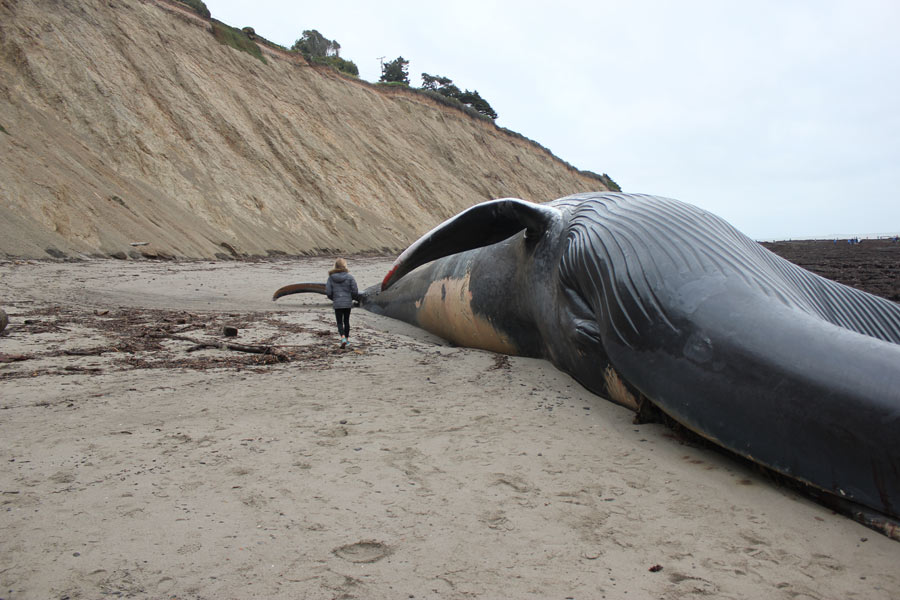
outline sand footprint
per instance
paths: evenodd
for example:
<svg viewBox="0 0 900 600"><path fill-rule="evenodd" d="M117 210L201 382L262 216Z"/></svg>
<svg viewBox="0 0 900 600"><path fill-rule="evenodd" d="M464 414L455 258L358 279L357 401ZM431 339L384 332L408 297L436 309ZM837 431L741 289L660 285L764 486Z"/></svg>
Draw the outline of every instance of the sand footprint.
<svg viewBox="0 0 900 600"><path fill-rule="evenodd" d="M157 592L163 594L167 594L174 587L175 581L172 577L163 576L157 583Z"/></svg>
<svg viewBox="0 0 900 600"><path fill-rule="evenodd" d="M531 492L534 488L530 483L520 476L501 473L494 473L495 479L492 485L497 486L507 486L516 492L523 494Z"/></svg>
<svg viewBox="0 0 900 600"><path fill-rule="evenodd" d="M500 510L485 512L478 518L483 522L491 529L508 531L512 531L515 527L505 515L505 511Z"/></svg>
<svg viewBox="0 0 900 600"><path fill-rule="evenodd" d="M331 551L338 557L353 563L374 563L390 555L392 551L390 547L382 542L373 540L363 540L358 542L338 547Z"/></svg>
<svg viewBox="0 0 900 600"><path fill-rule="evenodd" d="M719 588L713 583L702 578L675 572L670 575L669 579L673 584L670 589L674 592L676 597L688 597L694 595L700 595L707 596L714 595L719 593Z"/></svg>

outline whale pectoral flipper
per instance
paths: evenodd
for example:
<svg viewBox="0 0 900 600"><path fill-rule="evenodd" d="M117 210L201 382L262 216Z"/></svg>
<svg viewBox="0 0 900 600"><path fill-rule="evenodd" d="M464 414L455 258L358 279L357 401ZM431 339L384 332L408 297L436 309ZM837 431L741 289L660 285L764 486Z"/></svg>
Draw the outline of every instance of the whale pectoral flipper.
<svg viewBox="0 0 900 600"><path fill-rule="evenodd" d="M299 293L314 293L325 294L325 284L317 283L298 283L280 287L273 295L272 300L275 301L284 296Z"/></svg>
<svg viewBox="0 0 900 600"><path fill-rule="evenodd" d="M440 258L500 242L523 230L529 238L541 236L553 222L562 217L558 209L513 198L506 198L480 203L442 223L420 238L399 256L382 282L382 289L385 290L396 281L419 266Z"/></svg>
<svg viewBox="0 0 900 600"><path fill-rule="evenodd" d="M900 517L900 435L900 397L896 388L900 349L898 345L834 324L816 313L774 301L758 292L733 286L688 306L667 303L667 312L677 326L676 330L648 324L634 337L639 353L610 336L605 346L617 371L673 420L718 445L784 475L844 499L875 509L888 516Z"/></svg>

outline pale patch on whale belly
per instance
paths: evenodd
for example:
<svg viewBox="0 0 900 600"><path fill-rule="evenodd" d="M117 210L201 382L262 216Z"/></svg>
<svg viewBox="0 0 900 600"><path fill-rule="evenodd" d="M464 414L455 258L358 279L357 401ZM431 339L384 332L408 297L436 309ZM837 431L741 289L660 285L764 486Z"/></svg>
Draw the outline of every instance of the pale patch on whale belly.
<svg viewBox="0 0 900 600"><path fill-rule="evenodd" d="M418 323L421 327L441 337L458 345L479 348L495 352L513 355L519 354L516 347L507 337L495 329L487 319L474 313L471 304L472 295L469 289L469 274L461 279L444 278L431 283L423 298L416 303Z"/></svg>

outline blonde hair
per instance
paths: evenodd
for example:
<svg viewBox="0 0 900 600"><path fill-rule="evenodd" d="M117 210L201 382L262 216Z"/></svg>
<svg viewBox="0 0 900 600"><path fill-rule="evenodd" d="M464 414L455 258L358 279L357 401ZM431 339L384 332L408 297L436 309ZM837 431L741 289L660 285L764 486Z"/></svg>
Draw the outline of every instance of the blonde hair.
<svg viewBox="0 0 900 600"><path fill-rule="evenodd" d="M328 273L331 274L341 272L348 272L348 269L346 261L344 258L339 258L335 260L334 268Z"/></svg>

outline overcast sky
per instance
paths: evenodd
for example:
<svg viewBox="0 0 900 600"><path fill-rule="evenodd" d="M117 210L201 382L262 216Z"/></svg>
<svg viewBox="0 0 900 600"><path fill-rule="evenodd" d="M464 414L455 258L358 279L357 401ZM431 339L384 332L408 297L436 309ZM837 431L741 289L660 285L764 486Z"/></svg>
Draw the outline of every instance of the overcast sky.
<svg viewBox="0 0 900 600"><path fill-rule="evenodd" d="M407 58L411 85L421 87L421 72L449 77L462 89L478 90L499 115L497 124L531 138L579 169L609 174L625 191L657 194L687 201L718 214L756 240L900 232L900 0L795 1L661 0L527 1L458 0L437 2L386 1L297 2L290 0L204 0L214 17L234 27L252 26L261 35L288 48L309 28L341 43L341 56L356 63L362 79L375 82L381 75L380 59Z"/></svg>

